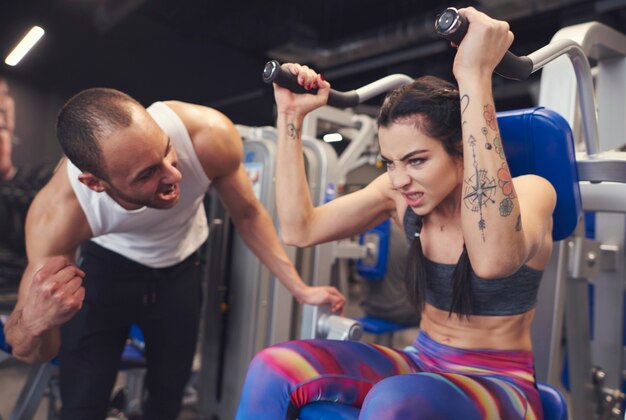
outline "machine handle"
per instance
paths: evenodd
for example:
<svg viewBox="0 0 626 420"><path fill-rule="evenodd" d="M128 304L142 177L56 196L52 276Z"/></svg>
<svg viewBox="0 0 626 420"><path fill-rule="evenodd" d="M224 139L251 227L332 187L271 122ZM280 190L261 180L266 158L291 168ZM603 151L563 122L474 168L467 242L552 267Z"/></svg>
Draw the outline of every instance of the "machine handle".
<svg viewBox="0 0 626 420"><path fill-rule="evenodd" d="M353 107L373 96L392 89L411 80L408 76L394 74L394 78L387 77L382 84L374 83L352 91L342 92L332 89L329 94L328 105L340 108L346 108ZM456 8L451 7L444 10L437 18L435 24L435 30L441 37L459 45L468 30L468 20L460 14ZM508 50L505 55L494 71L503 77L515 80L526 80L534 70L531 58L525 56L517 57ZM295 93L316 93L315 89L307 90L298 84L297 78L287 70L282 68L277 60L271 60L265 64L262 77L266 84L275 83L290 90Z"/></svg>
<svg viewBox="0 0 626 420"><path fill-rule="evenodd" d="M457 9L453 7L449 7L442 12L437 18L435 22L435 29L438 35L447 40L459 45L467 32L469 23L466 18L459 13ZM524 80L528 78L533 71L533 63L531 59L525 56L517 56L509 51L507 51L501 61L493 71L503 77L514 80Z"/></svg>
<svg viewBox="0 0 626 420"><path fill-rule="evenodd" d="M295 93L310 93L314 94L318 91L315 89L307 90L297 83L297 77L287 70L282 68L276 59L266 63L263 72L263 81L268 84L275 83ZM355 90L346 92L342 92L331 89L328 100L328 105L340 108L347 108L357 106L361 101L358 94Z"/></svg>

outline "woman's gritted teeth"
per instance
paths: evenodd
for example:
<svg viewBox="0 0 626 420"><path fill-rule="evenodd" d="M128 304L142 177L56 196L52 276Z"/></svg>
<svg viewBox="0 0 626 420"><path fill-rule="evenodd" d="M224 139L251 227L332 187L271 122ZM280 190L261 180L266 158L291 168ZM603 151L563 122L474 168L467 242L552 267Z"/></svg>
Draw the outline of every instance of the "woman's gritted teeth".
<svg viewBox="0 0 626 420"><path fill-rule="evenodd" d="M422 203L424 195L424 193L422 192L413 192L409 193L403 193L403 197L404 196L406 201L409 206L414 207L418 206Z"/></svg>
<svg viewBox="0 0 626 420"><path fill-rule="evenodd" d="M416 193L408 193L404 194L407 199L412 200L416 200L423 196L423 193L419 192L414 192Z"/></svg>

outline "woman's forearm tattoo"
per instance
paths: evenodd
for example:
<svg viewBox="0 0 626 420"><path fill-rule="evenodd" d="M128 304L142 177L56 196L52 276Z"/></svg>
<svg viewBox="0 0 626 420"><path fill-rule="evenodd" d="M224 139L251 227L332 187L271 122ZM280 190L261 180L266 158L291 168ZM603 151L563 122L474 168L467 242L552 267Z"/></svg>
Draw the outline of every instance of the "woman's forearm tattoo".
<svg viewBox="0 0 626 420"><path fill-rule="evenodd" d="M472 149L472 153L474 173L465 179L465 184L464 188L463 201L465 205L469 210L479 213L479 218L478 227L482 235L483 241L485 241L485 237L486 221L483 216L483 208L489 203L495 203L493 197L496 190L496 182L494 178L489 175L487 170L479 168L476 156L476 139L471 135L467 141Z"/></svg>
<svg viewBox="0 0 626 420"><path fill-rule="evenodd" d="M483 214L483 208L490 204L496 204L496 199L499 195L498 191L502 192L503 198L499 203L498 211L501 217L508 217L515 211L515 192L511 174L505 158L502 142L498 132L497 117L493 104L483 105L483 115L486 126L481 127L481 133L484 138L484 146L486 150L494 150L502 160L502 164L495 178L490 174L488 170L479 166L479 160L477 151L478 144L477 140L471 133L467 141L471 149L473 172L464 181L463 202L468 209L479 214L478 226L484 241L487 222ZM470 103L469 95L462 95L461 100L461 111L462 117ZM521 231L521 218L518 213L514 230ZM462 124L468 123L466 119L462 119ZM495 135L490 139L492 130Z"/></svg>
<svg viewBox="0 0 626 420"><path fill-rule="evenodd" d="M294 123L288 123L287 126L287 131L288 137L294 140L300 137L300 131L296 126Z"/></svg>
<svg viewBox="0 0 626 420"><path fill-rule="evenodd" d="M462 117L466 110L469 105L469 96L466 94L465 94L461 97L460 101L461 115L462 115Z"/></svg>
<svg viewBox="0 0 626 420"><path fill-rule="evenodd" d="M501 201L499 209L501 216L506 217L510 215L513 209L514 205L513 198L515 198L515 193L511 175L508 166L506 162L502 162L502 167L498 170L497 174L498 180L498 185L502 191L505 198Z"/></svg>
<svg viewBox="0 0 626 420"><path fill-rule="evenodd" d="M492 130L497 131L497 118L494 106L492 104L488 104L483 107L483 113L485 120L487 124Z"/></svg>

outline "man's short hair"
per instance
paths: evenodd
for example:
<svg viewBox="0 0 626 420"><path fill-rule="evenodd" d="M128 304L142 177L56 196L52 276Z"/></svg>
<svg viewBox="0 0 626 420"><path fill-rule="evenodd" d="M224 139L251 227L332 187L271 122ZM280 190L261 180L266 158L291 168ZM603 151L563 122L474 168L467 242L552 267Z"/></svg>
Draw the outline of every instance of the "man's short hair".
<svg viewBox="0 0 626 420"><path fill-rule="evenodd" d="M99 142L114 130L128 127L133 123L132 111L134 106L141 106L138 102L126 94L115 89L103 88L92 88L80 92L68 100L59 112L57 119L57 137L66 156L83 172L89 172L102 179L107 179L102 157L102 151Z"/></svg>

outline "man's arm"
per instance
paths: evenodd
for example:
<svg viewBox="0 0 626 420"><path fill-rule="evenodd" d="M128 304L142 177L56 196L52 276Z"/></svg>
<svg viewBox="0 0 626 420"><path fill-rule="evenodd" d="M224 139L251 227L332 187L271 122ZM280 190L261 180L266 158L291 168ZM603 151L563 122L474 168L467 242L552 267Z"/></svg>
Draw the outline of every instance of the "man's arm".
<svg viewBox="0 0 626 420"><path fill-rule="evenodd" d="M62 164L50 181L36 196L28 212L26 224L26 243L28 263L21 280L17 303L4 328L7 341L13 348L13 354L16 358L30 363L50 360L57 354L60 343L60 326L74 315L81 308L85 293L81 283L84 273L72 264L78 245L89 238L91 234L87 221L74 195L67 178L66 165Z"/></svg>
<svg viewBox="0 0 626 420"><path fill-rule="evenodd" d="M240 234L248 246L275 275L300 303L318 304L325 303L331 303L333 310L338 310L343 306L345 299L334 287L310 287L303 282L278 239L273 223L268 213L255 197L247 175L241 163L237 170L214 181L221 199L228 210Z"/></svg>
<svg viewBox="0 0 626 420"><path fill-rule="evenodd" d="M222 114L209 108L175 102L167 103L182 118L189 131L198 157L213 185L217 190L221 200L227 209L238 231L248 246L262 262L294 296L299 302L313 304L330 303L333 310L339 310L346 300L335 287L311 287L304 283L291 262L278 238L272 221L267 211L256 198L250 181L242 163L243 143L236 129L230 120Z"/></svg>

